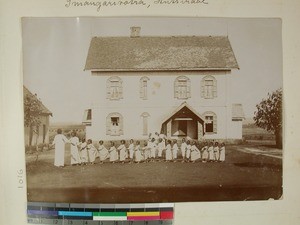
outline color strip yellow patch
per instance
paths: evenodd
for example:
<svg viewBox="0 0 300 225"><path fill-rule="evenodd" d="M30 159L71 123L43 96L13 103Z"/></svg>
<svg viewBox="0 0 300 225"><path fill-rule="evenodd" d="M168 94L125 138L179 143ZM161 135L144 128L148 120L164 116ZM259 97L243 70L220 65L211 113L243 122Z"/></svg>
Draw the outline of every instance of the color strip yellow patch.
<svg viewBox="0 0 300 225"><path fill-rule="evenodd" d="M158 211L154 211L156 212L127 212L127 216L160 216L160 212Z"/></svg>

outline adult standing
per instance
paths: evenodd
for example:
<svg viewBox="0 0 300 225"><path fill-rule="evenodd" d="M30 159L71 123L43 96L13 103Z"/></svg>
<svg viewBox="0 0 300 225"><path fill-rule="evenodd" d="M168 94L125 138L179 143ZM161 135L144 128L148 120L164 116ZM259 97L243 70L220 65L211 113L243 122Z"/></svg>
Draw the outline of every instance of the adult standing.
<svg viewBox="0 0 300 225"><path fill-rule="evenodd" d="M75 132L73 131L71 135L72 135L72 136L69 141L70 141L71 145L71 165L76 165L81 164L81 160L78 148L79 142L79 138L77 137Z"/></svg>
<svg viewBox="0 0 300 225"><path fill-rule="evenodd" d="M65 143L67 143L70 141L65 137L66 136L62 134L62 130L60 129L58 129L55 137L53 143L55 146L55 156L54 165L58 167L63 167L64 165L65 145Z"/></svg>

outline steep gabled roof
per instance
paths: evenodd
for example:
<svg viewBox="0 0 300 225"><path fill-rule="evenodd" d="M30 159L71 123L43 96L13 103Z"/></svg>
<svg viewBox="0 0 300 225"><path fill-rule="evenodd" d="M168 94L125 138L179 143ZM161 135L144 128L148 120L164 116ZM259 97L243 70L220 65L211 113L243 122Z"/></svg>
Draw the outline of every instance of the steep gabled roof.
<svg viewBox="0 0 300 225"><path fill-rule="evenodd" d="M188 71L197 70L229 70L239 68L228 37L224 36L187 36L151 37L94 37L91 41L86 61L85 70L106 71L154 71L177 70L184 70Z"/></svg>
<svg viewBox="0 0 300 225"><path fill-rule="evenodd" d="M23 87L23 94L24 96L28 95L34 97L32 98L36 98L39 102L42 110L42 114L47 115L51 115L52 117L52 112L38 99L36 95L32 94L24 85Z"/></svg>

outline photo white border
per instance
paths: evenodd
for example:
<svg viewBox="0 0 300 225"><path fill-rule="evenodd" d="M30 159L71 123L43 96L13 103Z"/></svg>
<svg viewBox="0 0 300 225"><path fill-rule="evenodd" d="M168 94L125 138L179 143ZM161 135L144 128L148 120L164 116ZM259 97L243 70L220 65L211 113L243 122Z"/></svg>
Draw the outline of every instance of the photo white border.
<svg viewBox="0 0 300 225"><path fill-rule="evenodd" d="M22 50L21 17L51 17L98 16L180 16L185 17L189 16L196 17L241 17L282 18L283 28L283 66L284 120L284 152L283 169L284 195L283 199L278 201L214 202L184 203L176 203L175 225L184 224L262 224L266 225L299 224L300 220L299 212L300 208L300 184L299 180L300 174L300 153L299 148L300 126L300 106L298 102L300 98L299 86L300 62L299 45L300 33L297 29L300 21L300 0L207 0L208 5L174 6L152 6L148 8L135 8L131 7L107 8L99 12L93 8L66 8L64 0L47 0L43 1L33 0L0 0L0 116L0 148L1 152L0 163L0 224L26 224L26 187L20 188L20 183L25 182L25 175L20 175L20 169L25 172L22 99Z"/></svg>

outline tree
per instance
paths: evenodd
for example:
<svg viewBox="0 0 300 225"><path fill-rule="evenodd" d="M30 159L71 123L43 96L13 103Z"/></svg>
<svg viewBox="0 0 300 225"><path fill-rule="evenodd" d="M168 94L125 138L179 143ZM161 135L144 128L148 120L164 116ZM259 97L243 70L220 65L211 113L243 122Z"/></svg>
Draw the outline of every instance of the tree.
<svg viewBox="0 0 300 225"><path fill-rule="evenodd" d="M268 95L267 99L263 99L260 103L256 105L257 111L254 112L254 116L253 118L257 126L275 134L276 142L276 146L280 148L282 148L282 89L280 88L272 93L268 93Z"/></svg>
<svg viewBox="0 0 300 225"><path fill-rule="evenodd" d="M40 118L40 117L42 113L42 109L41 104L37 97L35 95L27 94L24 97L24 125L27 127L29 127L29 148L31 151L33 135L34 132L37 136L38 139L39 133L39 127L41 123ZM37 139L36 141L36 148L37 146Z"/></svg>

